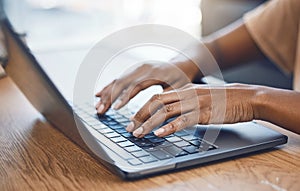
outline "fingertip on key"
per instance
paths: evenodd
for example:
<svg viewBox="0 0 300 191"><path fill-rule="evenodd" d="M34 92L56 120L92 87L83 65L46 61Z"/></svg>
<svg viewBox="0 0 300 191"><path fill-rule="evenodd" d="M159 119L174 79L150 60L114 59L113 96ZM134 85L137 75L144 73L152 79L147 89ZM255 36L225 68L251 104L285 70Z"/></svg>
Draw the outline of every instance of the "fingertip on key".
<svg viewBox="0 0 300 191"><path fill-rule="evenodd" d="M100 104L100 105L97 110L98 113L101 114L102 114L105 107L103 104Z"/></svg>
<svg viewBox="0 0 300 191"><path fill-rule="evenodd" d="M132 132L134 129L134 123L132 122L130 122L126 128L126 129L128 132Z"/></svg>
<svg viewBox="0 0 300 191"><path fill-rule="evenodd" d="M142 135L143 131L143 127L140 127L134 131L133 134L135 137L140 137Z"/></svg>
<svg viewBox="0 0 300 191"><path fill-rule="evenodd" d="M153 133L157 136L160 137L165 133L165 129L161 128L159 129L158 129Z"/></svg>

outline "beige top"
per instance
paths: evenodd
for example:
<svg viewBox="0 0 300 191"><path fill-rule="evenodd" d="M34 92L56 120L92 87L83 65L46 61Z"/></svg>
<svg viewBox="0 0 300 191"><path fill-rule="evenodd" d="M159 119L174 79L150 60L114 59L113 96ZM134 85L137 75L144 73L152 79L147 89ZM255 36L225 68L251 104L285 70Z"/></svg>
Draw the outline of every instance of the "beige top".
<svg viewBox="0 0 300 191"><path fill-rule="evenodd" d="M300 91L300 0L272 0L260 6L254 10L244 15L244 21L247 28L250 34L254 40L261 49L268 57L282 68L286 72L294 72L294 88L296 91Z"/></svg>

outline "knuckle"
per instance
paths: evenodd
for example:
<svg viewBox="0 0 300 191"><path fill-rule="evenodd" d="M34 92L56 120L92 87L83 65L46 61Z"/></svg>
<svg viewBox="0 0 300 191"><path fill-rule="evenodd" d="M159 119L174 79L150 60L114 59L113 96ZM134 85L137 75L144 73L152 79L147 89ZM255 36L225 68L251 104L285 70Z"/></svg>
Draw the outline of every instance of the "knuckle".
<svg viewBox="0 0 300 191"><path fill-rule="evenodd" d="M111 84L112 86L112 88L117 88L115 87L123 86L123 80L118 79L114 79Z"/></svg>
<svg viewBox="0 0 300 191"><path fill-rule="evenodd" d="M177 126L173 123L169 123L168 126L168 131L169 133L173 133L176 132L177 128Z"/></svg>
<svg viewBox="0 0 300 191"><path fill-rule="evenodd" d="M166 105L165 108L166 112L168 112L168 113L173 111L174 109L174 105L170 104Z"/></svg>
<svg viewBox="0 0 300 191"><path fill-rule="evenodd" d="M182 126L189 123L189 119L186 115L182 115L179 120L180 126Z"/></svg>
<svg viewBox="0 0 300 191"><path fill-rule="evenodd" d="M170 104L166 105L165 104L161 110L160 108L160 112L162 112L162 114L166 115L167 118L171 117L172 114L174 110L174 105Z"/></svg>

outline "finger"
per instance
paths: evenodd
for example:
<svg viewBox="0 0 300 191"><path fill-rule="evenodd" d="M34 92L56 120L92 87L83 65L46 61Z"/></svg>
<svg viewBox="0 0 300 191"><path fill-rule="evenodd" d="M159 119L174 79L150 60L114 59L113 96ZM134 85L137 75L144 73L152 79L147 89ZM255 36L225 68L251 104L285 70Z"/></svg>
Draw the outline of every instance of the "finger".
<svg viewBox="0 0 300 191"><path fill-rule="evenodd" d="M133 135L140 138L149 133L155 128L159 126L168 119L175 116L178 116L183 113L186 113L193 110L194 108L194 103L190 100L183 102L177 102L165 105L141 125L140 127L133 131Z"/></svg>
<svg viewBox="0 0 300 191"><path fill-rule="evenodd" d="M142 125L139 127L134 129L133 134L135 137L142 138L145 134L149 133L152 129L153 126L153 128L158 126L162 124L165 120L165 116L157 114L155 114L150 118Z"/></svg>
<svg viewBox="0 0 300 191"><path fill-rule="evenodd" d="M154 132L155 135L159 137L161 137L166 136L181 130L187 127L194 125L198 123L199 113L200 112L195 112L193 111L182 115L178 117L174 120L160 128Z"/></svg>
<svg viewBox="0 0 300 191"><path fill-rule="evenodd" d="M141 91L153 85L157 85L161 83L162 82L158 80L154 80L150 79L152 80L138 80L137 79L138 83L133 84L128 87L125 91L124 90L121 96L120 96L118 101L114 107L114 109L119 109L125 105L134 97Z"/></svg>
<svg viewBox="0 0 300 191"><path fill-rule="evenodd" d="M131 118L132 122L127 128L128 131L133 131L134 129L138 127L145 121L153 114L164 105L170 103L177 101L179 101L178 97L176 92L166 92L168 93L157 94L153 95L149 101L147 101L145 105Z"/></svg>
<svg viewBox="0 0 300 191"><path fill-rule="evenodd" d="M187 100L192 99L196 103L198 103L196 93L194 89L187 89L189 90L185 90L177 91L177 90L161 93L163 94L157 94L153 96L152 97L132 118L132 120L131 129L135 126L137 127L144 122L159 109L165 105L173 102ZM198 104L194 105L197 106L197 105Z"/></svg>
<svg viewBox="0 0 300 191"><path fill-rule="evenodd" d="M116 83L117 79L114 80L107 85L103 88L102 89L102 90L96 93L95 96L97 97L101 97L101 95L109 90L114 83Z"/></svg>
<svg viewBox="0 0 300 191"><path fill-rule="evenodd" d="M109 91L110 87L111 85L112 87L112 83L110 83L110 84L103 88L102 90L95 94L96 97L100 97L101 99L96 103L95 107L97 111L97 113L101 114L103 112L105 105L106 101L105 101L106 99L104 95L108 94L105 92Z"/></svg>
<svg viewBox="0 0 300 191"><path fill-rule="evenodd" d="M97 95L101 98L97 105L98 106L97 111L99 114L103 114L104 113L109 109L112 104L118 97L121 93L126 87L126 84L123 83L119 80L114 80L112 83L105 88L98 94Z"/></svg>

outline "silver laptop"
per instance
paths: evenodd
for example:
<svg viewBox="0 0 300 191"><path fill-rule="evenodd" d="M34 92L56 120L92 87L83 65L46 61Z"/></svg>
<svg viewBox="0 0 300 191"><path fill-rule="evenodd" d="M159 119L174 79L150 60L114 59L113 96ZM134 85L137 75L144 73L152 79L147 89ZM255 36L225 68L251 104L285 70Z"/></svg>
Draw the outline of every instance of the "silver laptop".
<svg viewBox="0 0 300 191"><path fill-rule="evenodd" d="M121 112L110 110L103 116L99 116L95 114L95 110L93 105L86 103L74 106L65 99L31 53L29 49L18 36L7 19L2 19L1 24L7 39L9 57L9 61L6 67L6 71L35 108L57 129L104 165L125 179L135 179L149 176L185 168L223 159L229 159L236 156L251 153L276 147L287 142L288 137L254 122L250 122L227 125L198 125L183 130L163 138L156 137L152 132L141 139L133 137L131 133L126 132L125 128L128 122L128 115L131 111Z"/></svg>

